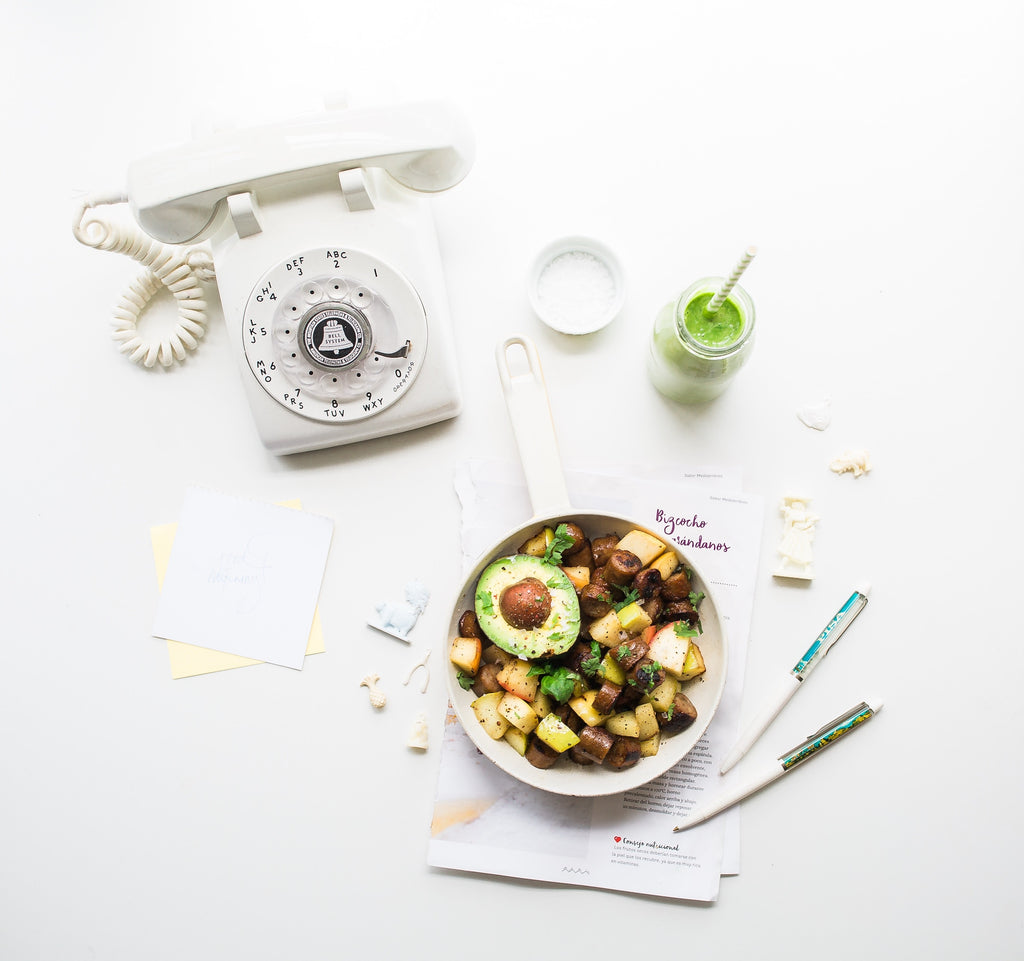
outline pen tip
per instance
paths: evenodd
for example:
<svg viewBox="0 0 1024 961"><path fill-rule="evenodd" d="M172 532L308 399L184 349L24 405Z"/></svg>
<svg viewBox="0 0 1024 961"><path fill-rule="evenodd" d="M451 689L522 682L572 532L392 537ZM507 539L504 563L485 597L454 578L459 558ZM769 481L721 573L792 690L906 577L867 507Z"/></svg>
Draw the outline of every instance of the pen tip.
<svg viewBox="0 0 1024 961"><path fill-rule="evenodd" d="M858 584L855 588L857 592L866 597L869 595L870 591L871 585L869 581L863 581Z"/></svg>

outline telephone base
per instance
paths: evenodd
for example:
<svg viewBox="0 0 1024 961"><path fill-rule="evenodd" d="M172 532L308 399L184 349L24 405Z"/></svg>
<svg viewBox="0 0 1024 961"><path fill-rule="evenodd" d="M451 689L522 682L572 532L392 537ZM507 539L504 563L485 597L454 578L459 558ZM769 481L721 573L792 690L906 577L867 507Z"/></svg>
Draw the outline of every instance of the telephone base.
<svg viewBox="0 0 1024 961"><path fill-rule="evenodd" d="M353 210L345 203L336 177L306 183L304 191L264 189L259 206L260 231L240 233L231 217L224 214L211 239L225 321L236 340L241 373L259 435L267 449L279 455L343 445L418 428L456 416L462 407L454 340L437 238L427 197L391 181L382 171L363 171L370 206Z"/></svg>

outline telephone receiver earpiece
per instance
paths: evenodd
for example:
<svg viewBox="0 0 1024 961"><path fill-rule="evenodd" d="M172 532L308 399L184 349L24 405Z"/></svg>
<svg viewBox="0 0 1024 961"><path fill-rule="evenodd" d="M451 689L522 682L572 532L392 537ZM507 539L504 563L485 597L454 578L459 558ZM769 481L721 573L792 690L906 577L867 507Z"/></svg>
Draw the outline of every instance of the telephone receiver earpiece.
<svg viewBox="0 0 1024 961"><path fill-rule="evenodd" d="M380 167L401 185L416 191L440 192L458 184L469 173L474 157L474 138L466 120L453 106L438 100L397 106L333 110L314 117L219 134L197 142L171 148L133 162L127 172L127 195L132 212L140 227L152 237L170 244L197 241L213 222L218 206L229 197L295 178L300 172L311 177L361 167Z"/></svg>

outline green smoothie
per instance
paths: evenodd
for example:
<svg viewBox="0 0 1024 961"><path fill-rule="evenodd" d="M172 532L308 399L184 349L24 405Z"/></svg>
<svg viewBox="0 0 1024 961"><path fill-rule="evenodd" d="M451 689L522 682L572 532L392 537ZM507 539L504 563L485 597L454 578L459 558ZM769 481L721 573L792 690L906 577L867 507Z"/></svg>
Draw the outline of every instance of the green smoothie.
<svg viewBox="0 0 1024 961"><path fill-rule="evenodd" d="M706 307L725 282L722 277L705 277L695 282L676 300L666 304L656 317L650 345L648 372L653 384L662 394L680 403L700 403L710 401L721 393L746 361L752 348L755 318L754 304L746 291L736 284L718 310L712 314L706 313Z"/></svg>
<svg viewBox="0 0 1024 961"><path fill-rule="evenodd" d="M694 340L711 348L725 348L739 340L744 328L744 319L741 310L731 298L727 298L715 313L708 313L706 308L714 296L712 292L697 294L687 303L684 310L683 323Z"/></svg>

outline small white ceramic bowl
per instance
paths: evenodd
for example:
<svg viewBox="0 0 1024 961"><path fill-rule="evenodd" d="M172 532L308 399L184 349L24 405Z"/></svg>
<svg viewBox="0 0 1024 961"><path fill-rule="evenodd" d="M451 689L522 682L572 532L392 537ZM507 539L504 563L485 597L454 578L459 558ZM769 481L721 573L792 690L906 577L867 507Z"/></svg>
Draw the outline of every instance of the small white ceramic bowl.
<svg viewBox="0 0 1024 961"><path fill-rule="evenodd" d="M592 333L606 327L621 311L625 297L623 274L619 261L611 250L599 241L581 236L568 236L549 243L535 258L528 275L528 295L532 309L543 323L561 333L576 335Z"/></svg>

